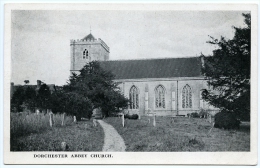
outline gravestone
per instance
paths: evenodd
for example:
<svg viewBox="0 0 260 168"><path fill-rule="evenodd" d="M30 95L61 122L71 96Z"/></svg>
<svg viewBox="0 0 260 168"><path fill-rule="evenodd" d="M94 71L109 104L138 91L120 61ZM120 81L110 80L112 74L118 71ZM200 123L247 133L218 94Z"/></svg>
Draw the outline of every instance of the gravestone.
<svg viewBox="0 0 260 168"><path fill-rule="evenodd" d="M93 126L96 127L97 126L97 122L96 119L93 119Z"/></svg>
<svg viewBox="0 0 260 168"><path fill-rule="evenodd" d="M61 125L64 126L65 124L64 119L65 121L65 113L63 113L62 116L62 121Z"/></svg>
<svg viewBox="0 0 260 168"><path fill-rule="evenodd" d="M62 151L66 151L66 146L67 146L66 142L62 142L61 145L61 147Z"/></svg>
<svg viewBox="0 0 260 168"><path fill-rule="evenodd" d="M125 123L124 119L125 121L124 117L124 113L122 116L122 124L124 128Z"/></svg>
<svg viewBox="0 0 260 168"><path fill-rule="evenodd" d="M153 122L153 126L156 127L156 121L155 112L153 118L154 118Z"/></svg>
<svg viewBox="0 0 260 168"><path fill-rule="evenodd" d="M54 124L53 114L54 113L50 112L49 113L50 119L49 117L50 126L51 128Z"/></svg>

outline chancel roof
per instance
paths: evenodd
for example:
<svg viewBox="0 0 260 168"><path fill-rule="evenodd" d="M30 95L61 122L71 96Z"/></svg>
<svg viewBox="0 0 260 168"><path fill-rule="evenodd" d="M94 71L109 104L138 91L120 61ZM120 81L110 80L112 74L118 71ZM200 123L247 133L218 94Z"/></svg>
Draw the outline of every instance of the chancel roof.
<svg viewBox="0 0 260 168"><path fill-rule="evenodd" d="M115 75L115 79L131 79L154 78L162 78L185 77L201 77L201 61L200 57L191 57L187 58L174 58L154 59L132 60L117 60L105 61L101 62L101 67L102 67L106 70L110 71Z"/></svg>

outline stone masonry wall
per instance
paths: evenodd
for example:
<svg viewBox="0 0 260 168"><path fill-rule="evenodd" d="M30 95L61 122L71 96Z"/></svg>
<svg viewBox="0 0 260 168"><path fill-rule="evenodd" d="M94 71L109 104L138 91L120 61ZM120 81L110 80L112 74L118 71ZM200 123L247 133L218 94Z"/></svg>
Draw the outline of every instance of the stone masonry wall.
<svg viewBox="0 0 260 168"><path fill-rule="evenodd" d="M158 79L156 80L146 80L142 81L138 80L127 81L123 81L119 86L126 97L129 98L129 91L133 85L137 87L139 91L139 109L128 109L129 113L133 113L142 115L146 115L148 111L145 107L145 91L148 86L148 109L150 109L158 115L160 116L169 115L187 115L187 113L195 112L199 112L200 108L208 109L209 107L201 98L201 89L208 89L207 82L202 79L190 79L168 80L162 80ZM165 89L165 109L160 109L156 108L155 103L155 88L161 84ZM190 86L192 91L192 108L182 108L182 88L187 84ZM176 88L178 84L178 89Z"/></svg>
<svg viewBox="0 0 260 168"><path fill-rule="evenodd" d="M84 41L80 40L78 41L72 40L70 44L71 63L71 70L78 70L82 69L84 65L89 62L95 60L104 61L109 59L109 48L106 46L105 46L104 42L100 40L90 41ZM86 48L88 51L88 59L83 59L83 52Z"/></svg>

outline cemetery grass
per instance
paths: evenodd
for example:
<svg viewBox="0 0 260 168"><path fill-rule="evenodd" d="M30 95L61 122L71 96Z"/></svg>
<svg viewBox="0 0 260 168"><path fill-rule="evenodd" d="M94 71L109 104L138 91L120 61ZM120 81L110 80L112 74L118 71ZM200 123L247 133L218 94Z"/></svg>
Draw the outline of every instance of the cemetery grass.
<svg viewBox="0 0 260 168"><path fill-rule="evenodd" d="M96 128L92 124L92 120L85 121L81 121L76 123L73 122L73 118L69 116L65 116L65 126L61 126L61 115L54 115L54 119L55 123L53 127L50 127L49 122L49 115L45 115L41 114L40 115L32 114L27 115L22 113L11 113L10 142L10 150L13 151L61 151L61 143L66 141L67 147L66 151L101 151L104 143L104 133L102 127L98 124Z"/></svg>
<svg viewBox="0 0 260 168"><path fill-rule="evenodd" d="M143 117L139 120L133 120L125 119L125 127L122 127L122 118L111 117L105 119L105 121L115 127L118 132L123 138L125 142L126 147L126 151L133 152L161 152L174 151L178 152L185 151L194 151L192 152L201 151L211 152L216 151L250 151L250 123L242 124L239 130L228 130L213 128L210 134L207 134L212 126L206 119L194 118L175 118L173 123L171 118L163 117L156 117L156 127L153 127L153 117ZM150 123L148 123L148 118L150 118Z"/></svg>

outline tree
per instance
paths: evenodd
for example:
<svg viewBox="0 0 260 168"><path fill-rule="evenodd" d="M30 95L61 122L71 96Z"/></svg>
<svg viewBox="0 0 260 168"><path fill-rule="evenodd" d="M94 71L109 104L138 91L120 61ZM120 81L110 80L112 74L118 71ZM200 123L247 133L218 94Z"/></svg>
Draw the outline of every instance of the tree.
<svg viewBox="0 0 260 168"><path fill-rule="evenodd" d="M23 86L18 86L14 92L11 98L11 111L15 112L19 112L23 111L22 105L25 97L24 89Z"/></svg>
<svg viewBox="0 0 260 168"><path fill-rule="evenodd" d="M23 106L32 111L34 111L36 106L36 93L35 89L29 86L27 86L25 90L24 100L23 102Z"/></svg>
<svg viewBox="0 0 260 168"><path fill-rule="evenodd" d="M43 108L41 109L46 110L50 108L51 108L51 93L48 86L45 84L44 84L39 88L36 98L36 104L38 108Z"/></svg>
<svg viewBox="0 0 260 168"><path fill-rule="evenodd" d="M82 96L91 102L92 110L95 108L101 108L104 116L109 116L111 112L116 112L116 109L123 108L127 106L128 101L118 90L117 84L113 81L114 75L110 72L106 71L102 69L99 62L94 61L85 65L80 71L80 75L74 74L71 76L68 84L64 88L66 92L71 92L76 93L81 96Z"/></svg>
<svg viewBox="0 0 260 168"><path fill-rule="evenodd" d="M68 115L76 116L77 118L77 120L81 120L81 117L90 118L91 118L92 112L92 106L91 101L87 98L82 96L82 94L78 94L75 92L64 92L64 90L60 90L53 93L51 97L52 97L51 104L51 108L54 113L64 113L64 112Z"/></svg>
<svg viewBox="0 0 260 168"><path fill-rule="evenodd" d="M29 80L24 80L25 85L29 84Z"/></svg>
<svg viewBox="0 0 260 168"><path fill-rule="evenodd" d="M212 105L221 109L221 111L229 112L234 113L237 118L244 119L250 119L250 70L251 50L250 52L251 44L251 14L243 14L245 21L245 27L234 27L235 33L233 39L227 39L221 36L220 40L211 37L209 43L218 47L217 49L213 51L213 55L205 58L205 63L203 68L202 66L202 72L207 80L209 85L217 92L210 90L204 90L202 95L204 100L208 101Z"/></svg>

